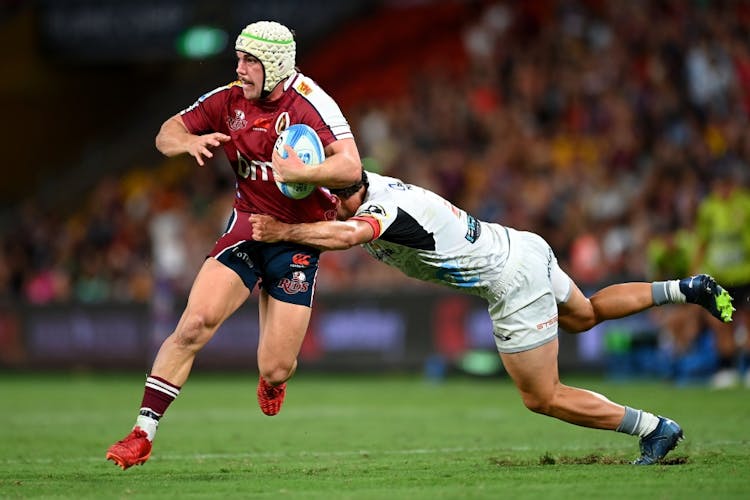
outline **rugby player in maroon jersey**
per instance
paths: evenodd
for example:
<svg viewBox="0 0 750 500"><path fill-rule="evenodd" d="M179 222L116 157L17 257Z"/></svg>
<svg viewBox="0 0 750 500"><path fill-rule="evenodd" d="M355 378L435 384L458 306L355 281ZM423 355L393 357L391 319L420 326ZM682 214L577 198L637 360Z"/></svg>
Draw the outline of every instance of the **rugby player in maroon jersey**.
<svg viewBox="0 0 750 500"><path fill-rule="evenodd" d="M265 415L277 415L284 399L287 381L296 371L298 354L309 323L320 250L304 245L283 242L271 244L253 241L249 213L267 214L288 223L310 222L336 219L336 206L329 192L319 188L306 198L297 201L283 195L274 181L301 182L334 188L351 185L360 178L361 160L350 126L336 102L311 79L300 73L295 66L296 46L293 34L287 27L272 21L260 21L248 25L235 40L237 81L208 92L189 107L164 122L156 138L156 148L168 157L184 154L192 155L200 166L222 148L236 176L236 192L233 211L224 234L219 238L195 278L186 307L174 331L161 345L145 384L144 394L134 427L128 435L108 448L106 457L124 469L144 462L149 458L158 422L187 380L196 355L212 337L220 325L247 300L255 286L259 285L258 404ZM286 160L274 151L274 144L281 131L296 123L308 124L317 132L324 146L326 159L314 168L307 168L290 148Z"/></svg>

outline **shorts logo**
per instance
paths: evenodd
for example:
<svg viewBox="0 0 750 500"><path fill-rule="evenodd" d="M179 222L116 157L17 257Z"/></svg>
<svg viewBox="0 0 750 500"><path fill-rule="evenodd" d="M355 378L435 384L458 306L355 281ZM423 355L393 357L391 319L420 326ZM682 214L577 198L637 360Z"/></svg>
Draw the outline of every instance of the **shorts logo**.
<svg viewBox="0 0 750 500"><path fill-rule="evenodd" d="M245 263L248 267L253 268L254 266L252 261L247 253L241 251L237 251L237 249L233 249L233 251L234 255Z"/></svg>
<svg viewBox="0 0 750 500"><path fill-rule="evenodd" d="M297 253L292 256L292 267L306 267L310 266L310 262L311 256L308 254L301 253Z"/></svg>
<svg viewBox="0 0 750 500"><path fill-rule="evenodd" d="M234 116L227 119L228 127L233 131L237 131L242 129L247 126L247 120L245 119L245 115L243 111L238 109L234 110Z"/></svg>
<svg viewBox="0 0 750 500"><path fill-rule="evenodd" d="M558 322L558 317L556 314L554 317L544 322L537 324L536 327L538 330L542 330L553 326Z"/></svg>
<svg viewBox="0 0 750 500"><path fill-rule="evenodd" d="M304 293L308 291L309 287L309 283L307 282L305 274L301 271L295 271L292 275L292 279L284 278L280 280L278 287L284 290L285 293L289 294Z"/></svg>
<svg viewBox="0 0 750 500"><path fill-rule="evenodd" d="M507 341L511 340L511 336L509 335L505 335L498 333L495 332L494 335L496 337L501 341Z"/></svg>

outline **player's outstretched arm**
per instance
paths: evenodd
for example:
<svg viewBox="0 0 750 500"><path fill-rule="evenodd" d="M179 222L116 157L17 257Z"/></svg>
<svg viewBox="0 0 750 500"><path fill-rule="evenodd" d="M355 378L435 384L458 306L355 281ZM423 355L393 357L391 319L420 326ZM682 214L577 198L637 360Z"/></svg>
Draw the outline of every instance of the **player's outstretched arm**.
<svg viewBox="0 0 750 500"><path fill-rule="evenodd" d="M200 166L204 166L205 163L204 158L212 158L213 156L211 149L218 147L223 143L232 139L229 136L221 133L211 133L203 135L195 135L190 133L179 115L174 115L163 123L157 136L155 141L157 149L166 156L170 157L182 154L187 153L194 157Z"/></svg>
<svg viewBox="0 0 750 500"><path fill-rule="evenodd" d="M254 240L271 243L281 241L286 241L303 244L324 250L342 250L371 241L375 235L371 225L361 220L331 221L324 221L311 223L289 224L283 223L268 215L253 214L249 217L252 227L252 236Z"/></svg>

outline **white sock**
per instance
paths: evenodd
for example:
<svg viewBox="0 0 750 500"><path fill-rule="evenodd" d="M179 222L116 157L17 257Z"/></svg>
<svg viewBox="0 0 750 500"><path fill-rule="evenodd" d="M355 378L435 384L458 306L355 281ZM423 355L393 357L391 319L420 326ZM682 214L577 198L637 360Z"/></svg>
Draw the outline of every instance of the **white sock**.
<svg viewBox="0 0 750 500"><path fill-rule="evenodd" d="M659 422L659 418L651 413L642 410L638 410L625 406L625 414L622 421L615 431L637 436L644 437L655 430Z"/></svg>
<svg viewBox="0 0 750 500"><path fill-rule="evenodd" d="M147 433L147 437L149 441L153 441L158 425L159 421L144 415L139 415L136 420L135 427L139 427Z"/></svg>
<svg viewBox="0 0 750 500"><path fill-rule="evenodd" d="M649 412L641 410L641 417L639 423L636 428L637 435L640 437L644 437L649 434L655 430L659 423L659 418L653 414Z"/></svg>
<svg viewBox="0 0 750 500"><path fill-rule="evenodd" d="M658 281L652 283L652 297L655 305L661 305L667 303L686 303L686 296L681 291L679 285L679 280L669 280L667 281Z"/></svg>

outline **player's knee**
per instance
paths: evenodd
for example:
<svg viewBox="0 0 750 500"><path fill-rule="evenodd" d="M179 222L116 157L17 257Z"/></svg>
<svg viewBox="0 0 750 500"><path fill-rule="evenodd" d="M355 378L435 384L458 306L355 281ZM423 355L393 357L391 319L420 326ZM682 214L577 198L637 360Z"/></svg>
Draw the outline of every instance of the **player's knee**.
<svg viewBox="0 0 750 500"><path fill-rule="evenodd" d="M551 405L551 398L539 394L529 393L523 393L522 396L524 405L533 412L546 415L550 413Z"/></svg>
<svg viewBox="0 0 750 500"><path fill-rule="evenodd" d="M259 362L259 371L261 376L269 383L273 385L277 385L283 383L291 377L296 367L296 363L293 359L291 362L282 360L273 360L269 362Z"/></svg>
<svg viewBox="0 0 750 500"><path fill-rule="evenodd" d="M174 334L175 340L180 346L188 348L199 349L209 340L212 334L218 326L218 321L214 320L208 315L197 313L191 313L182 320Z"/></svg>

